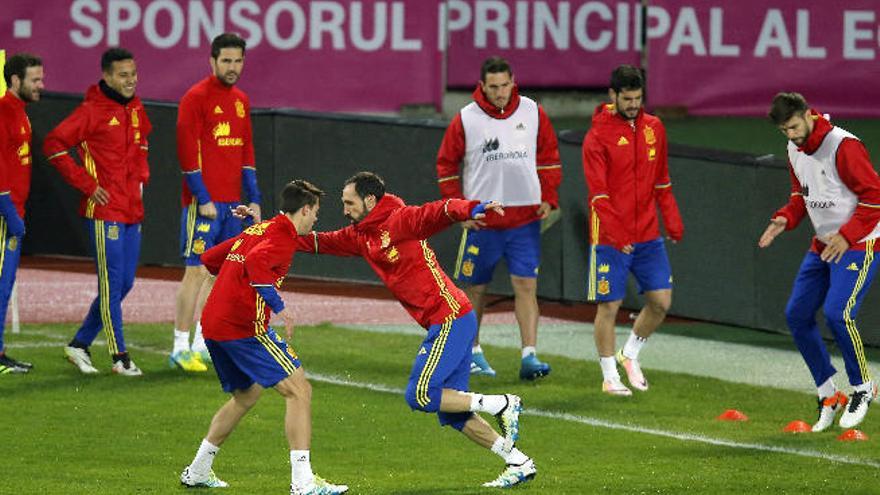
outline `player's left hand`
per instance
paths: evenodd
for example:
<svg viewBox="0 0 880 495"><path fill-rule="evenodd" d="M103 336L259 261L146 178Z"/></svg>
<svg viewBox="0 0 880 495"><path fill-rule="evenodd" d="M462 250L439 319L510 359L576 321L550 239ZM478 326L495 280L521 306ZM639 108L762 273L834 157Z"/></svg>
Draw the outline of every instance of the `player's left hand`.
<svg viewBox="0 0 880 495"><path fill-rule="evenodd" d="M538 215L539 219L543 219L547 218L552 210L552 206L544 200L536 211L537 216Z"/></svg>
<svg viewBox="0 0 880 495"><path fill-rule="evenodd" d="M838 263L844 254L849 248L849 242L842 235L837 232L831 234L824 239L821 240L827 244L820 255L821 259L826 262L831 262Z"/></svg>
<svg viewBox="0 0 880 495"><path fill-rule="evenodd" d="M277 315L283 319L285 326L287 338L287 343L291 342L294 330L294 316L291 310L286 307Z"/></svg>
<svg viewBox="0 0 880 495"><path fill-rule="evenodd" d="M251 211L251 216L256 224L261 222L261 206L257 203L252 202L248 204L248 207Z"/></svg>

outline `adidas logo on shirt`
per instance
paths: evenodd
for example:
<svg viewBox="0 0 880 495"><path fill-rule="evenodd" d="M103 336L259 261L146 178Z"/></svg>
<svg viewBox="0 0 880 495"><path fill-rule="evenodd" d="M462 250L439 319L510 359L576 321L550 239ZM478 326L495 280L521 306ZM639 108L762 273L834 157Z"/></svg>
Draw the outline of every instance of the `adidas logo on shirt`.
<svg viewBox="0 0 880 495"><path fill-rule="evenodd" d="M219 105L216 105L214 109L214 114L223 114L223 111Z"/></svg>
<svg viewBox="0 0 880 495"><path fill-rule="evenodd" d="M624 146L629 144L629 143L628 139L624 136L621 136L617 144L619 146Z"/></svg>
<svg viewBox="0 0 880 495"><path fill-rule="evenodd" d="M854 262L850 264L846 269L850 271L858 271L859 269L859 268Z"/></svg>
<svg viewBox="0 0 880 495"><path fill-rule="evenodd" d="M119 126L120 124L120 123L115 116L113 117L112 117L108 124L110 126Z"/></svg>

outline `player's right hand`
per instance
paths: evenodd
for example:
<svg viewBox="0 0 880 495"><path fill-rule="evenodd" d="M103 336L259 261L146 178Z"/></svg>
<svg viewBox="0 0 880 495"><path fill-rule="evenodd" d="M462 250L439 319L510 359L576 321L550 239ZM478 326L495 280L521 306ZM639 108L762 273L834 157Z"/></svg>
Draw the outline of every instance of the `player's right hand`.
<svg viewBox="0 0 880 495"><path fill-rule="evenodd" d="M100 186L97 186L95 190L90 197L90 198L94 203L102 206L107 204L109 202L110 196L109 192Z"/></svg>
<svg viewBox="0 0 880 495"><path fill-rule="evenodd" d="M765 248L769 246L777 236L785 230L787 223L787 217L779 216L772 219L770 223L760 238L758 244L759 248Z"/></svg>
<svg viewBox="0 0 880 495"><path fill-rule="evenodd" d="M213 220L217 218L217 212L216 207L213 202L209 202L204 204L198 205L198 214L203 217Z"/></svg>

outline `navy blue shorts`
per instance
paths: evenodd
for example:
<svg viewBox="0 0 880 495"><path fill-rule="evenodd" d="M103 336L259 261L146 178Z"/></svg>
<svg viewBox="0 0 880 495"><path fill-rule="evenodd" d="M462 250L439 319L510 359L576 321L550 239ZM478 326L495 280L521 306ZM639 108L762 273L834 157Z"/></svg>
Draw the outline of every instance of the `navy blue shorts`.
<svg viewBox="0 0 880 495"><path fill-rule="evenodd" d="M540 231L541 221L538 220L516 228L499 230L484 229L476 230L464 230L454 276L455 280L474 285L482 285L490 282L495 268L503 255L511 275L528 278L537 278L540 261Z"/></svg>
<svg viewBox="0 0 880 495"><path fill-rule="evenodd" d="M449 413L439 412L442 389L446 388L464 392L469 390L470 369L472 356L472 348L478 324L473 310L456 319L429 327L427 335L420 346L414 361L406 391L406 399L412 409L427 412L437 412L441 425L450 425L460 430L473 413Z"/></svg>
<svg viewBox="0 0 880 495"><path fill-rule="evenodd" d="M192 204L183 208L181 219L180 248L181 255L184 259L186 266L201 266L200 256L210 248L240 234L242 230L243 222L232 215L232 208L237 206L239 202L214 202L218 216L213 220L199 215L195 199Z"/></svg>
<svg viewBox="0 0 880 495"><path fill-rule="evenodd" d="M215 369L224 391L230 394L235 390L246 390L256 382L264 388L270 388L294 373L301 364L295 352L287 346L284 340L270 328L264 335L228 341L205 340Z"/></svg>
<svg viewBox="0 0 880 495"><path fill-rule="evenodd" d="M597 245L591 246L588 281L588 301L605 302L623 300L626 294L626 284L628 273L632 272L638 283L640 293L671 288L673 279L670 266L663 239L659 238L643 243L635 243L633 252L627 255L609 245Z"/></svg>

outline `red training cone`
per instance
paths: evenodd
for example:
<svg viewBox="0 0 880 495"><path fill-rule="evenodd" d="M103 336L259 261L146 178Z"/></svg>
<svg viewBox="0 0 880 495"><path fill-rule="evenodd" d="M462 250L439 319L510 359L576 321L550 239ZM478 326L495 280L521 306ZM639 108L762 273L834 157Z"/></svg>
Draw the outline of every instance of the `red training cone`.
<svg viewBox="0 0 880 495"><path fill-rule="evenodd" d="M849 429L837 437L837 440L842 441L866 441L870 439L865 433L860 430L854 429Z"/></svg>
<svg viewBox="0 0 880 495"><path fill-rule="evenodd" d="M748 417L743 413L735 409L729 409L716 418L722 421L748 421Z"/></svg>
<svg viewBox="0 0 880 495"><path fill-rule="evenodd" d="M784 432L797 433L811 432L812 430L811 426L807 423L801 420L794 420L787 424L783 429Z"/></svg>

